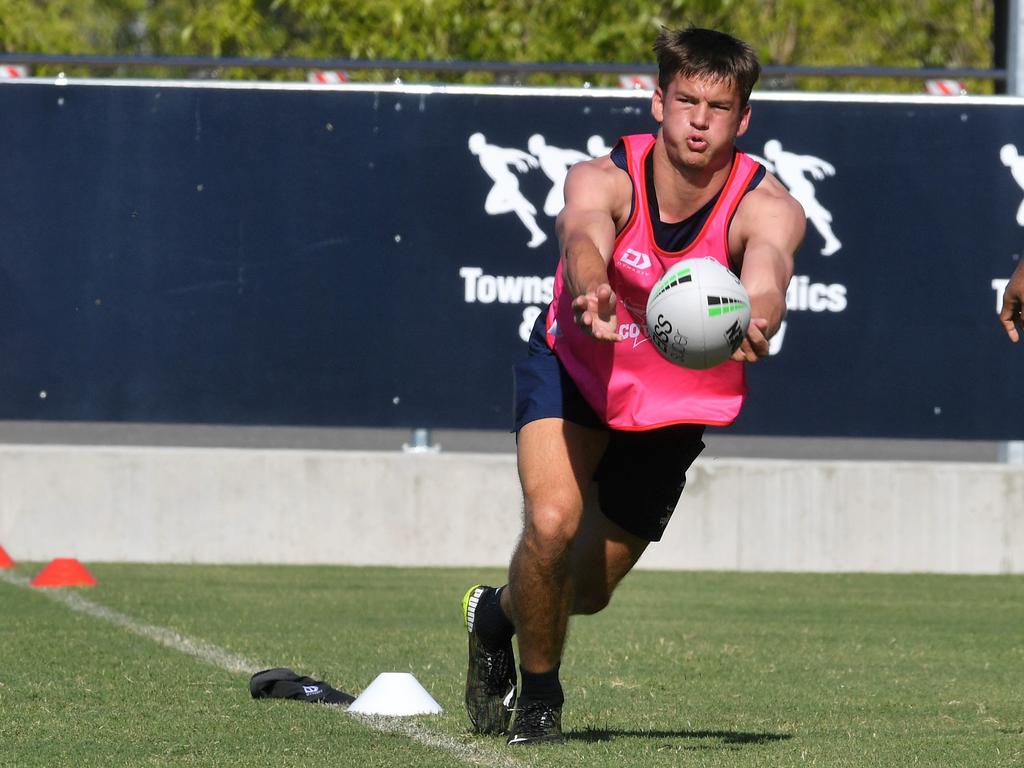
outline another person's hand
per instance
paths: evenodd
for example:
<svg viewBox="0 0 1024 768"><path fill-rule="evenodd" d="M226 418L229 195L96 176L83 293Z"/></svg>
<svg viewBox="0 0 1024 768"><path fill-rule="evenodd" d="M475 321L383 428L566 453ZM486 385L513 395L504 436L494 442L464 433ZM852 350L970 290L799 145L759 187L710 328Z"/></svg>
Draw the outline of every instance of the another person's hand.
<svg viewBox="0 0 1024 768"><path fill-rule="evenodd" d="M616 298L614 292L608 284L601 284L595 291L576 297L573 302L573 313L576 324L594 338L601 341L614 342L621 340L618 330L618 324L615 310Z"/></svg>
<svg viewBox="0 0 1024 768"><path fill-rule="evenodd" d="M1002 308L999 314L999 319L1012 342L1017 343L1020 338L1020 329L1024 321L1024 262L1020 262L1005 289L1003 296Z"/></svg>

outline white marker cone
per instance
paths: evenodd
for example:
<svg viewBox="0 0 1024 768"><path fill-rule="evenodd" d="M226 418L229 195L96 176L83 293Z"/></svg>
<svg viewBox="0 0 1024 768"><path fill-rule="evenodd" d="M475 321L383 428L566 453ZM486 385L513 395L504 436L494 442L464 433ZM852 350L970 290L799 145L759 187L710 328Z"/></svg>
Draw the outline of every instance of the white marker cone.
<svg viewBox="0 0 1024 768"><path fill-rule="evenodd" d="M425 714L441 714L442 708L410 673L380 673L347 709L350 713L395 716L407 716Z"/></svg>

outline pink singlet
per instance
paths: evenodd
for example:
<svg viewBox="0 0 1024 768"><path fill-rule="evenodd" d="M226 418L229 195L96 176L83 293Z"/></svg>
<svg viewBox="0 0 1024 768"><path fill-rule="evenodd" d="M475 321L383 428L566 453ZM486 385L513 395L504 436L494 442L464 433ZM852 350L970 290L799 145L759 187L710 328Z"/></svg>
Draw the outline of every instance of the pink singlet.
<svg viewBox="0 0 1024 768"><path fill-rule="evenodd" d="M681 368L664 359L649 340L645 319L647 298L652 287L671 265L688 258L711 257L729 267L728 226L759 164L743 153L736 152L732 170L710 215L694 241L680 252L666 252L656 245L650 218L644 171L645 160L655 143L654 135L642 134L623 137L633 192L633 210L629 220L618 236L608 268L609 283L617 296L616 313L622 340L616 343L597 342L574 323L571 296L565 287L561 262L556 271L553 300L546 319L547 341L591 407L609 427L624 430L646 430L682 423L726 425L734 420L743 404L746 389L743 364L731 360L704 371Z"/></svg>

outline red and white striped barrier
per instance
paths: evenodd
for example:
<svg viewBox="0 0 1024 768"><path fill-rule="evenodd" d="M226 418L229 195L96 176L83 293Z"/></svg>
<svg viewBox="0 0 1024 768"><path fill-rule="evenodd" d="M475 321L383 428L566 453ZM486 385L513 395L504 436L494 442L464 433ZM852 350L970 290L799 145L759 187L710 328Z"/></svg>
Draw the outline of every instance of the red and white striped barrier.
<svg viewBox="0 0 1024 768"><path fill-rule="evenodd" d="M311 83L324 84L328 85L333 84L347 83L349 79L348 73L344 71L320 70L310 70L307 74L307 81Z"/></svg>
<svg viewBox="0 0 1024 768"><path fill-rule="evenodd" d="M932 95L953 96L965 95L967 93L965 84L961 81L952 79L932 79L925 82L926 92Z"/></svg>
<svg viewBox="0 0 1024 768"><path fill-rule="evenodd" d="M0 65L0 79L8 79L26 77L28 76L28 68L23 65L11 65Z"/></svg>
<svg viewBox="0 0 1024 768"><path fill-rule="evenodd" d="M651 75L619 75L620 87L633 90L654 90L657 84L655 77Z"/></svg>

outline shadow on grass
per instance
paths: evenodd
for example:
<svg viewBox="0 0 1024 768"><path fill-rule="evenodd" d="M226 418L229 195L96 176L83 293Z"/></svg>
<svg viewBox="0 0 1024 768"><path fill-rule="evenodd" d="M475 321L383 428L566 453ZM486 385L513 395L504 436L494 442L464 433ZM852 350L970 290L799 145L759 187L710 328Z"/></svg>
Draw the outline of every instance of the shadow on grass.
<svg viewBox="0 0 1024 768"><path fill-rule="evenodd" d="M585 728L587 729L566 733L566 739L571 741L594 742L608 741L622 737L650 739L680 739L717 740L724 746L731 746L751 744L755 745L788 740L792 738L790 734L768 733L758 733L717 730L679 731L645 730L628 730Z"/></svg>

